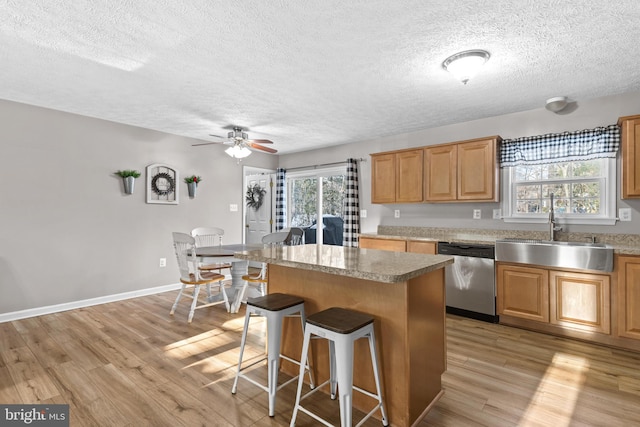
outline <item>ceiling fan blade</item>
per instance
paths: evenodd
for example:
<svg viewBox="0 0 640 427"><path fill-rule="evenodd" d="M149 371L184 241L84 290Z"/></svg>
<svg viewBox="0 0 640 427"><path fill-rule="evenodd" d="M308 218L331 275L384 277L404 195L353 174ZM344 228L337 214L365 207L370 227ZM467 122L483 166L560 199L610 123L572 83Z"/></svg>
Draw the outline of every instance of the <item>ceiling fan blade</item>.
<svg viewBox="0 0 640 427"><path fill-rule="evenodd" d="M269 140L263 139L250 139L252 140L247 140L247 142L257 143L262 144L273 144L273 142Z"/></svg>
<svg viewBox="0 0 640 427"><path fill-rule="evenodd" d="M224 144L224 142L208 142L206 143L192 144L192 146L199 146L210 145L214 145Z"/></svg>
<svg viewBox="0 0 640 427"><path fill-rule="evenodd" d="M209 136L215 137L223 139L227 139L227 137L225 137L213 134L209 134Z"/></svg>
<svg viewBox="0 0 640 427"><path fill-rule="evenodd" d="M258 144L256 144L252 142L247 142L247 145L252 148L266 152L271 153L277 153L277 150L267 147L262 146Z"/></svg>

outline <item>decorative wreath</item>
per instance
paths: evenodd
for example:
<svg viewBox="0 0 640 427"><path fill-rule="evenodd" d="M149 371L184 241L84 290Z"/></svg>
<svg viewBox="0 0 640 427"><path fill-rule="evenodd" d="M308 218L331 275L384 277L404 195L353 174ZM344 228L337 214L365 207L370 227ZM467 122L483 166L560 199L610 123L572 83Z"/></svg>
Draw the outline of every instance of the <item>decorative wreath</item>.
<svg viewBox="0 0 640 427"><path fill-rule="evenodd" d="M175 188L175 182L171 175L164 172L156 174L152 179L151 184L151 190L155 193L160 196L164 196L174 192ZM168 185L166 189L162 189L158 187L158 179L164 179Z"/></svg>
<svg viewBox="0 0 640 427"><path fill-rule="evenodd" d="M264 200L264 197L266 193L265 189L261 188L259 184L255 184L247 187L246 200L247 206L252 208L257 211L262 205Z"/></svg>

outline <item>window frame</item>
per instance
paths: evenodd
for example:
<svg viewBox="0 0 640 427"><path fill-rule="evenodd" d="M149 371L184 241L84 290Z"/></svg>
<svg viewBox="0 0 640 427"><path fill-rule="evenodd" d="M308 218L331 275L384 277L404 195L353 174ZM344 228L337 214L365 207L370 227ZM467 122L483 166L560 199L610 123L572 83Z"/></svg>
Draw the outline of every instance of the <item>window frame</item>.
<svg viewBox="0 0 640 427"><path fill-rule="evenodd" d="M617 158L602 158L604 171L601 177L595 179L602 181L601 189L605 193L600 195L600 203L602 210L601 215L585 215L570 213L559 214L556 210L555 217L558 224L601 225L615 225L617 220L616 216L617 178ZM515 166L502 167L502 218L505 223L548 223L548 213L540 213L516 214L516 188L514 180ZM594 178L579 179L547 180L548 183L560 182L565 183L572 183L589 180L593 182ZM569 158L562 158L553 163L562 163L572 161L580 161Z"/></svg>

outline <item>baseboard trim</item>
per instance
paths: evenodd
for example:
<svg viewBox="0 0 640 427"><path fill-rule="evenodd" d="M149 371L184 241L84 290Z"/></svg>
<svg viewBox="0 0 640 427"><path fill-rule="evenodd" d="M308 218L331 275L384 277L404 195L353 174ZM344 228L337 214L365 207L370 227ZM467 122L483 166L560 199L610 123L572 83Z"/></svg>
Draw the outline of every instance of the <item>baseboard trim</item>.
<svg viewBox="0 0 640 427"><path fill-rule="evenodd" d="M0 314L0 323L49 314L106 303L113 302L170 291L181 288L181 283L173 284L110 295L95 298L65 303L6 313Z"/></svg>

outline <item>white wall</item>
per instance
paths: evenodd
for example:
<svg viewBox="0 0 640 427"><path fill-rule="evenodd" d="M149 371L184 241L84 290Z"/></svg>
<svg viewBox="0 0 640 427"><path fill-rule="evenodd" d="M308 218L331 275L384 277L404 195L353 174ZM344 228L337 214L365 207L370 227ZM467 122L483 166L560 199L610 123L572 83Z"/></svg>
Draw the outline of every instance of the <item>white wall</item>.
<svg viewBox="0 0 640 427"><path fill-rule="evenodd" d="M0 314L100 297L177 283L179 278L172 246L171 231L188 231L197 226L215 226L225 228L227 243L240 242L242 238L243 175L242 164L266 168L277 167L277 157L255 152L239 165L224 153L222 145L195 147L190 145L201 141L96 119L0 100L0 169L3 183L0 194ZM181 173L179 205L145 204L145 166L156 162L171 164ZM121 178L112 174L118 169L136 169L142 172L133 195L124 195ZM192 173L203 177L196 199L189 199L183 177ZM167 268L158 268L160 257L167 258ZM230 203L239 204L239 212L229 212Z"/></svg>
<svg viewBox="0 0 640 427"><path fill-rule="evenodd" d="M370 192L371 184L371 166L369 154L379 152L444 143L495 135L500 135L503 139L593 128L616 123L619 117L640 114L640 92L636 92L579 102L569 114L554 114L542 108L534 110L434 128L412 133L374 139L354 144L280 156L280 167L289 168L340 161L350 157L367 159L360 166L361 209L367 209L368 217L362 220L362 232L376 232L378 225L419 226L430 227L537 230L546 230L546 224L515 224L491 219L493 209L501 208L500 203L393 204L387 205L371 204ZM631 207L633 220L629 222L619 222L614 226L565 226L565 231L578 232L640 234L640 200L620 200L618 188L618 208ZM482 212L482 220L472 220L472 211L479 208ZM392 212L396 209L401 210L401 219L395 219Z"/></svg>

